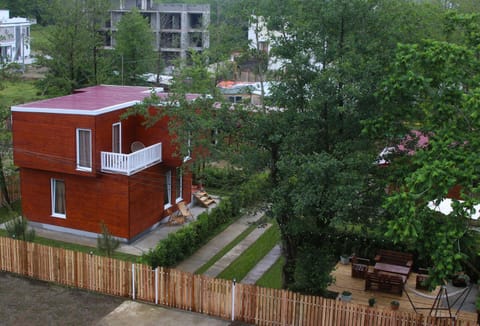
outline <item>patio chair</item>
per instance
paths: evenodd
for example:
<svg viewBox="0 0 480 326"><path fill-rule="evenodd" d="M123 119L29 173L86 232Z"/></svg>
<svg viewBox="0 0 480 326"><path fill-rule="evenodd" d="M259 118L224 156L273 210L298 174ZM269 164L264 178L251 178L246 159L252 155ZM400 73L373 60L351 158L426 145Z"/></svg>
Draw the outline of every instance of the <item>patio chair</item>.
<svg viewBox="0 0 480 326"><path fill-rule="evenodd" d="M180 215L186 219L190 217L191 218L193 218L193 216L192 214L183 201L177 204L178 210L179 208Z"/></svg>
<svg viewBox="0 0 480 326"><path fill-rule="evenodd" d="M353 256L351 260L352 261L351 268L351 276L354 278L360 278L365 279L367 273L369 269L370 261L369 259Z"/></svg>

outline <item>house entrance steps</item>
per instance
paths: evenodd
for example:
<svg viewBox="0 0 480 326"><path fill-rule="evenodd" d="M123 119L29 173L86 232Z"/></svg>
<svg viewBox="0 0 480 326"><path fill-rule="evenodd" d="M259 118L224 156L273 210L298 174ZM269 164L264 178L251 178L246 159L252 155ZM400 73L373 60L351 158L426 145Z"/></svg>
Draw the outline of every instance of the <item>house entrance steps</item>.
<svg viewBox="0 0 480 326"><path fill-rule="evenodd" d="M277 245L273 247L271 251L261 260L257 264L244 278L240 283L247 284L254 284L262 277L264 273L268 271L273 264L280 258L281 254L281 247L278 243Z"/></svg>
<svg viewBox="0 0 480 326"><path fill-rule="evenodd" d="M247 249L268 229L272 226L272 224L268 224L263 227L259 227L255 229L244 239L229 251L203 274L210 277L216 277ZM229 238L232 240L234 238Z"/></svg>
<svg viewBox="0 0 480 326"><path fill-rule="evenodd" d="M214 256L245 230L253 223L254 223L264 216L264 211L260 211L253 214L247 214L234 221L232 224L189 257L176 266L177 269L188 272L193 273L210 260Z"/></svg>

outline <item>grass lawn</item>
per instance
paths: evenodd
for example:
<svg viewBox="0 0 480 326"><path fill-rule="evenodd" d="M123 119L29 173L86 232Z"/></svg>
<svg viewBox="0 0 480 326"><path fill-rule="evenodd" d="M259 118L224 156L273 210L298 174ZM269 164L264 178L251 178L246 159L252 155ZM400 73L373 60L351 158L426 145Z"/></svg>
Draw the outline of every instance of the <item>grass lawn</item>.
<svg viewBox="0 0 480 326"><path fill-rule="evenodd" d="M27 81L24 80L20 81L5 81L1 83L0 92L0 107L9 107L13 105L16 105L41 99L43 98L37 94L38 90L35 86L34 81Z"/></svg>
<svg viewBox="0 0 480 326"><path fill-rule="evenodd" d="M244 231L239 235L231 242L221 250L215 255L206 263L197 270L196 269L195 274L203 274L221 258L229 251L246 237L258 226L255 224L253 224L250 226Z"/></svg>
<svg viewBox="0 0 480 326"><path fill-rule="evenodd" d="M282 289L282 269L285 261L283 257L280 257L270 268L256 283L256 285L268 288Z"/></svg>
<svg viewBox="0 0 480 326"><path fill-rule="evenodd" d="M278 226L275 222L266 232L241 255L235 260L224 270L218 275L218 278L228 279L232 279L234 278L239 281L243 279L254 266L277 244L280 239L280 234Z"/></svg>

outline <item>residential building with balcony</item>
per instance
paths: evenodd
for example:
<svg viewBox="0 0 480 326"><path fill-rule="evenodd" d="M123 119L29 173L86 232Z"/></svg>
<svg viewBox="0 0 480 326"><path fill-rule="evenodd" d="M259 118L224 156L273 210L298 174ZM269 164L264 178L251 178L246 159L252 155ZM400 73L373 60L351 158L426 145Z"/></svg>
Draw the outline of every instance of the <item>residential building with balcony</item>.
<svg viewBox="0 0 480 326"><path fill-rule="evenodd" d="M117 25L123 15L135 8L147 19L155 36L154 41L154 48L161 53L163 58L168 65L174 60L180 58L184 59L188 57L188 51L202 51L209 47L209 39L208 26L210 22L210 4L164 4L156 3L152 0L112 0L112 9L110 12L110 19L107 23L106 30L106 37L105 42L107 47L115 47L116 43L115 35L117 31Z"/></svg>
<svg viewBox="0 0 480 326"><path fill-rule="evenodd" d="M30 61L30 26L35 23L35 21L20 17L15 17L11 18L9 10L0 10L0 63L26 63L26 61Z"/></svg>
<svg viewBox="0 0 480 326"><path fill-rule="evenodd" d="M25 104L12 107L14 164L20 168L23 215L37 226L96 238L101 231L100 223L104 222L111 234L126 242L131 241L158 224L177 209L177 203L182 201L188 205L191 201L191 176L182 159L175 155L176 148L168 129L168 117L164 117L153 126L146 129L143 117L134 115L121 119L126 110L150 95L151 89L146 87L101 85L81 89L70 95ZM160 98L167 99L168 93L157 93ZM196 95L189 95L190 100Z"/></svg>

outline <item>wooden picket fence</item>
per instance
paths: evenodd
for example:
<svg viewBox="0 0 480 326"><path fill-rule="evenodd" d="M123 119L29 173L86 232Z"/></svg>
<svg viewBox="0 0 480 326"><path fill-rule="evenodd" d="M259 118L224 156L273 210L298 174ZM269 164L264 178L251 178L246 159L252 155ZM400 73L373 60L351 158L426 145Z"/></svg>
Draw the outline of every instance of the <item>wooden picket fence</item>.
<svg viewBox="0 0 480 326"><path fill-rule="evenodd" d="M12 203L21 199L20 182L20 178L18 174L14 174L16 175L6 176L5 182L11 204ZM2 192L0 192L0 207L4 205L5 201L5 194Z"/></svg>
<svg viewBox="0 0 480 326"><path fill-rule="evenodd" d="M0 270L16 273L37 279L112 295L120 296L232 320L237 320L258 325L336 325L349 326L366 325L401 326L405 325L440 326L473 326L478 324L472 321L459 319L455 320L428 317L418 314L378 309L319 297L303 295L289 291L264 288L253 285L236 284L230 281L192 274L173 269L163 268L153 269L146 265L127 262L38 244L0 237Z"/></svg>

